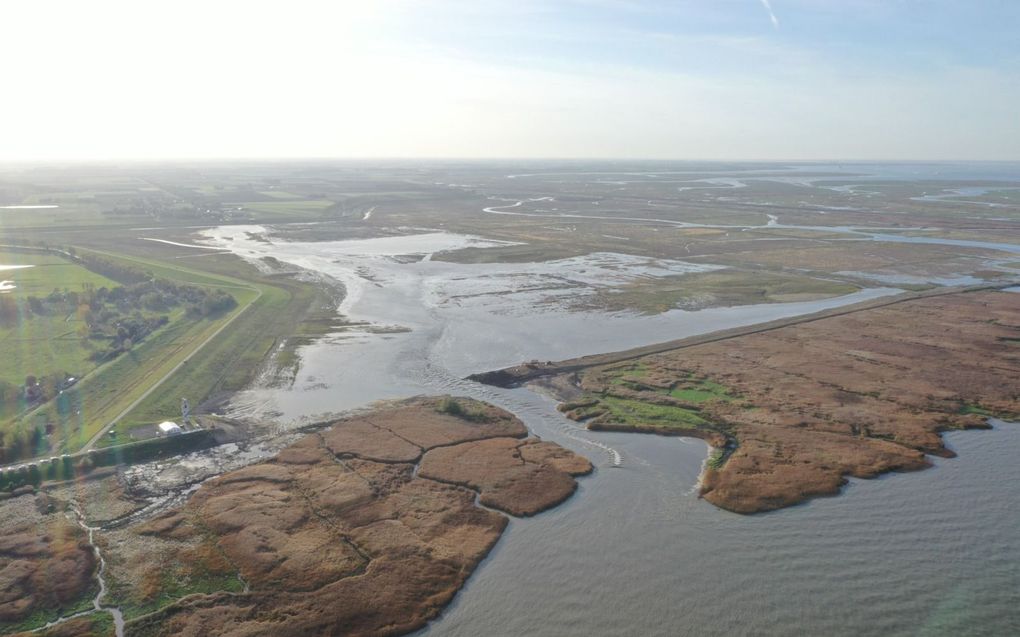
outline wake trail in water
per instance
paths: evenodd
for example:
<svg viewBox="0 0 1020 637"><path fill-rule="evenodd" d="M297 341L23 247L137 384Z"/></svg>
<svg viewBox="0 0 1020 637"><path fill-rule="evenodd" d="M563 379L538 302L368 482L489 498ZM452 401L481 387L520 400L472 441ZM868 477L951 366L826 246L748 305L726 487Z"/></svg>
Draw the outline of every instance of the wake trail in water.
<svg viewBox="0 0 1020 637"><path fill-rule="evenodd" d="M589 448L598 449L607 455L614 467L621 467L623 462L622 454L614 448L600 441L579 434L588 431L571 423L568 419L521 399L506 390L456 376L436 360L434 354L435 344L439 341L438 337L432 340L425 355L420 377L422 384L445 393L456 393L470 396L494 404L507 410L524 420L530 429L535 429L536 424L549 431L554 431Z"/></svg>

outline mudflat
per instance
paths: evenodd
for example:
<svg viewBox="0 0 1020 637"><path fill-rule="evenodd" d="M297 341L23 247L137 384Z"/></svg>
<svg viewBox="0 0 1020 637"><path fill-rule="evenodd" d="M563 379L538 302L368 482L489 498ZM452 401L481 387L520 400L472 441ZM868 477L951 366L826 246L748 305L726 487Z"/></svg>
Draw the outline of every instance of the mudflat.
<svg viewBox="0 0 1020 637"><path fill-rule="evenodd" d="M702 479L702 496L717 506L740 513L766 511L795 504L812 497L837 494L848 477L870 478L886 472L917 470L931 466L926 456L953 456L939 434L950 429L985 428L988 415L1014 419L1020 412L1020 295L1010 292L982 291L917 299L575 371L543 380L565 399L559 409L590 428L702 437L715 447Z"/></svg>

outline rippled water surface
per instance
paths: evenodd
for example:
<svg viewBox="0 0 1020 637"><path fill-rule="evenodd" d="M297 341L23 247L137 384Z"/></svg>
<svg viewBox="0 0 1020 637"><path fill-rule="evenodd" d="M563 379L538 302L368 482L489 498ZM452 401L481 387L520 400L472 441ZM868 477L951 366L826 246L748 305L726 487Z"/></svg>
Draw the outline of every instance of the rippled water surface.
<svg viewBox="0 0 1020 637"><path fill-rule="evenodd" d="M280 414L286 420L361 406L372 400L436 391L453 379L534 359L553 360L623 349L835 307L898 292L896 288L870 288L842 297L813 301L711 309L694 312L676 310L653 316L567 311L564 306L592 292L591 282L619 282L716 268L679 261L603 253L545 263L467 265L429 260L433 251L492 242L446 233L432 233L395 238L318 242L267 242L251 238L266 233L261 226L230 226L206 232L211 243L252 259L271 257L334 277L345 285L347 293L339 309L347 318L406 331L379 334L372 329L353 328L301 349L302 366L293 387L258 389L244 393L236 403L237 415ZM479 390L472 383L453 388L463 394Z"/></svg>
<svg viewBox="0 0 1020 637"><path fill-rule="evenodd" d="M598 469L566 504L531 519L513 520L504 536L445 613L421 634L441 636L740 635L1020 635L1020 425L998 423L994 431L947 434L960 458L938 461L932 470L851 483L843 495L764 515L740 516L719 510L696 497L696 481L708 449L702 441L637 435L586 432L556 412L553 400L524 389L498 389L462 380L464 375L533 358L551 359L618 349L830 307L861 298L665 314L657 317L572 314L560 310L542 268L506 265L476 266L400 260L362 250L364 241L303 244L250 241L234 227L208 233L214 243L251 258L271 256L343 279L350 292L342 308L349 317L411 329L401 333L346 332L302 350L303 366L293 387L260 389L243 394L233 408L239 413L279 412L285 420L359 406L379 398L443 392L475 396L512 410L537 434L592 457ZM574 268L610 267L614 276L685 267L681 262L649 264L602 257ZM387 256L401 255L407 246L425 255L438 244L472 245L473 238L430 237L389 248ZM502 294L489 294L490 276L513 282L513 304Z"/></svg>
<svg viewBox="0 0 1020 637"><path fill-rule="evenodd" d="M946 437L960 458L938 461L934 470L852 482L843 495L764 515L740 516L719 510L692 494L705 446L700 442L616 434L603 438L624 453L624 468L603 470L583 481L578 495L566 504L531 520L515 520L499 545L440 620L422 634L441 636L507 635L566 636L611 635L1020 635L1020 514L1016 486L1020 478L1020 425L1000 423L992 432L951 433Z"/></svg>

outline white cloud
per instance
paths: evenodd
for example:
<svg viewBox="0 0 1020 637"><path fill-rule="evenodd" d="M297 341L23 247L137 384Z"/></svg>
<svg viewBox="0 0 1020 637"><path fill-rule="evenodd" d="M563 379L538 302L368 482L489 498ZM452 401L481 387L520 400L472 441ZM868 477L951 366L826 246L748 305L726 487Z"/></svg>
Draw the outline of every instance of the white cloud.
<svg viewBox="0 0 1020 637"><path fill-rule="evenodd" d="M774 12L770 3L770 0L761 0L762 4L768 13L772 24L775 29L779 30L779 21Z"/></svg>

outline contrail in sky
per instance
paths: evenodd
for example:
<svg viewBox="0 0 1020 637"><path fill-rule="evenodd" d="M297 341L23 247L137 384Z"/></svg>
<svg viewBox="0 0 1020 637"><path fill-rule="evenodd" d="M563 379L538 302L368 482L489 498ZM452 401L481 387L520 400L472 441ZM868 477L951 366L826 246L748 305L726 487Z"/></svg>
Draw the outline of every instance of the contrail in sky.
<svg viewBox="0 0 1020 637"><path fill-rule="evenodd" d="M773 27L778 30L779 28L779 21L774 12L772 8L769 0L761 0L762 5L765 7L769 14Z"/></svg>

